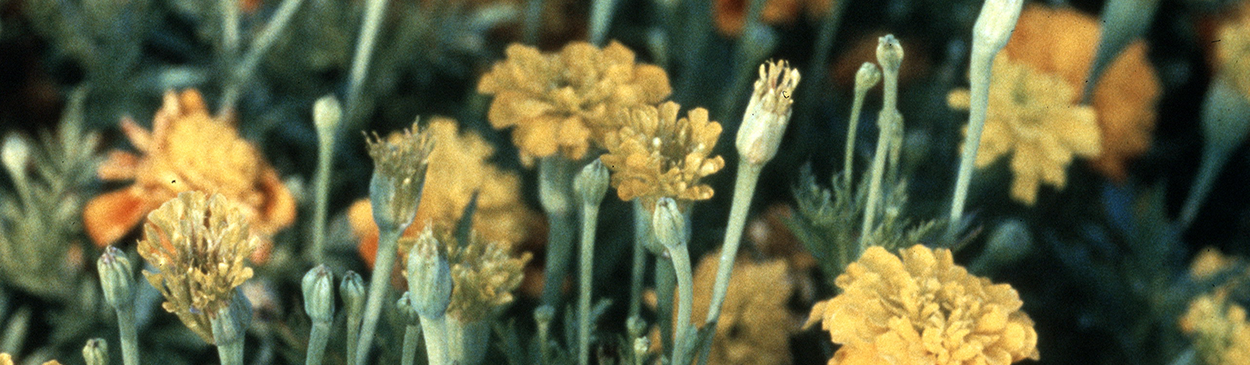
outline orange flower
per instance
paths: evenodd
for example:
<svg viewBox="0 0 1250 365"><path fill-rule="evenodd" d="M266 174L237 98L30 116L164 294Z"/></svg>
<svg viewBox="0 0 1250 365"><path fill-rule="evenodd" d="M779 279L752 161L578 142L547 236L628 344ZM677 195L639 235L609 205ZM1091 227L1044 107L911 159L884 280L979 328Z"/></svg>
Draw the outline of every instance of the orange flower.
<svg viewBox="0 0 1250 365"><path fill-rule="evenodd" d="M200 94L193 89L178 94L167 92L161 109L156 112L151 133L129 120L122 120L121 129L141 155L119 150L112 151L97 172L101 179L109 181L132 180L132 184L125 188L98 196L86 205L83 212L84 228L95 243L102 247L113 243L131 231L144 216L181 192L196 190L220 194L239 205L257 234L267 237L290 225L296 216L294 199L281 181L276 171L265 162L260 152L250 143L240 137L235 129L225 121L211 117ZM252 255L252 261L261 262L266 260L272 244L266 237Z"/></svg>
<svg viewBox="0 0 1250 365"><path fill-rule="evenodd" d="M764 7L761 11L760 18L762 22L770 24L787 24L793 22L801 10L807 9L809 16L814 18L826 16L836 0L766 0ZM749 9L749 0L714 0L712 10L717 30L724 35L734 37L740 36L745 26L746 16Z"/></svg>
<svg viewBox="0 0 1250 365"><path fill-rule="evenodd" d="M478 194L477 209L474 216L473 228L479 232L485 240L501 242L508 245L520 242L526 237L532 214L525 206L521 199L519 178L515 173L501 170L488 162L494 152L493 147L475 133L459 133L457 123L449 118L436 117L431 119L428 128L436 142L430 157L420 204L414 222L404 233L404 237L416 237L430 223L447 228L456 225L474 193ZM360 236L359 253L371 268L375 258L379 231L373 220L371 204L367 199L360 199L348 209L348 218L353 230Z"/></svg>
<svg viewBox="0 0 1250 365"><path fill-rule="evenodd" d="M1092 167L1114 181L1121 182L1127 177L1126 164L1132 159L1144 153L1150 145L1156 117L1154 109L1160 95L1158 77L1146 57L1146 44L1139 40L1126 47L1105 72L1094 90L1092 101L1102 135L1102 153L1092 161ZM1100 29L1098 19L1069 8L1051 8L1030 3L1021 14L1013 35L1004 49L1003 55L1017 62L1028 64L1041 72L1055 74L1065 80L1076 90L1083 89L1098 45Z"/></svg>

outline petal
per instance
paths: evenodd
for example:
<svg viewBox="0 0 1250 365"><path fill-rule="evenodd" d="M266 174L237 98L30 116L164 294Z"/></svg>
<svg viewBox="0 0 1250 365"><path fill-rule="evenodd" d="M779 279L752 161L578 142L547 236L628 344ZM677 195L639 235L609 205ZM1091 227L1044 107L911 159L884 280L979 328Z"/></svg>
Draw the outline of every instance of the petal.
<svg viewBox="0 0 1250 365"><path fill-rule="evenodd" d="M132 187L100 195L86 204L83 211L84 229L95 244L100 247L108 246L124 236L140 222L146 214L156 206L150 196L146 198L138 188Z"/></svg>

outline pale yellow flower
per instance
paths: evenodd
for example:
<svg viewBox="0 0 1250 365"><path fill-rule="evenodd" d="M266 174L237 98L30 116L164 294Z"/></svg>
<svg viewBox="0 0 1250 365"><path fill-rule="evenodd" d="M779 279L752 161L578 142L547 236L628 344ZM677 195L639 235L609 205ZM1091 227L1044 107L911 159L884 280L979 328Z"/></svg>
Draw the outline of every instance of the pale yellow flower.
<svg viewBox="0 0 1250 365"><path fill-rule="evenodd" d="M14 362L10 354L5 353L0 353L0 365L14 365ZM56 360L52 360L44 363L41 365L62 365Z"/></svg>
<svg viewBox="0 0 1250 365"><path fill-rule="evenodd" d="M497 63L479 80L478 89L479 93L496 95L487 116L493 127L500 129L514 127L512 138L524 161L560 153L569 158L580 159L594 142L601 142L604 134L620 125L614 120L616 109L658 104L672 92L665 70L653 65L635 64L634 53L614 40L602 50L584 41L567 44L558 54L544 54L532 47L516 44L511 45L506 49L507 59Z"/></svg>
<svg viewBox="0 0 1250 365"><path fill-rule="evenodd" d="M718 335L714 338L709 357L709 364L758 365L786 364L791 362L791 352L789 348L789 337L799 329L787 306L794 288L788 272L788 266L783 259L757 263L741 259L735 261L735 266L723 304L721 315L718 321ZM713 253L704 256L693 274L694 291L692 313L692 319L697 326L705 319L712 293L719 261L719 254Z"/></svg>
<svg viewBox="0 0 1250 365"><path fill-rule="evenodd" d="M1006 284L993 284L987 279L971 275L964 268L954 264L950 251L915 245L896 256L879 247L871 247L835 281L842 293L830 300L818 303L812 309L809 325L821 322L822 328L830 332L832 342L843 345L828 364L868 364L872 363L934 365L959 364L963 365L982 364L1004 365L1025 359L1038 359L1037 336L1031 319L1021 310L1022 302L1015 290Z"/></svg>
<svg viewBox="0 0 1250 365"><path fill-rule="evenodd" d="M665 102L658 107L646 106L620 111L619 119L623 120L624 125L607 135L604 143L609 152L599 158L612 171L611 184L616 188L619 198L627 202L638 197L649 210L660 197L672 197L684 206L693 201L710 199L713 194L713 188L699 181L725 167L723 157L710 155L722 131L720 124L709 120L707 110L702 108L690 110L687 118L678 118L680 106L673 102Z"/></svg>
<svg viewBox="0 0 1250 365"><path fill-rule="evenodd" d="M1237 263L1238 259L1236 257L1232 257L1225 255L1219 250L1213 247L1207 247L1200 250L1191 263L1190 274L1194 279L1205 279L1230 268Z"/></svg>
<svg viewBox="0 0 1250 365"><path fill-rule="evenodd" d="M1179 321L1180 330L1194 339L1194 345L1201 359L1208 365L1250 364L1250 322L1247 322L1245 308L1227 300L1226 292L1218 290L1214 293L1201 296L1192 301L1188 311Z"/></svg>

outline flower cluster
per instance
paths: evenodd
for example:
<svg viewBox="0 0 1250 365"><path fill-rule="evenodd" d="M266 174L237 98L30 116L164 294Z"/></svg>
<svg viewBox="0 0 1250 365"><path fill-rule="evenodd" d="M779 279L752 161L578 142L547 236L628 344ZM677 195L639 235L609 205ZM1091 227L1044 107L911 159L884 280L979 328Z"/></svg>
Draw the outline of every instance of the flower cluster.
<svg viewBox="0 0 1250 365"><path fill-rule="evenodd" d="M747 365L782 364L791 363L789 337L798 329L787 306L794 287L789 277L787 262L780 260L756 263L748 260L736 260L734 269L718 323L718 335L714 338L708 364L736 364ZM694 289L692 319L699 321L706 317L719 262L719 254L707 254L694 272Z"/></svg>
<svg viewBox="0 0 1250 365"><path fill-rule="evenodd" d="M513 257L508 245L494 241L489 241L475 231L471 231L467 238L469 242L460 242L451 230L432 226L421 234L432 234L445 256L450 267L453 286L450 303L446 311L449 317L463 323L472 323L487 319L501 308L514 300L512 292L520 286L523 276L523 268L532 256L527 252L518 257ZM418 244L419 237L405 237L400 240L400 251L406 253Z"/></svg>
<svg viewBox="0 0 1250 365"><path fill-rule="evenodd" d="M633 52L615 41L601 50L588 43L577 42L566 45L558 54L543 54L534 48L517 44L510 45L506 50L507 60L497 63L478 83L478 92L496 95L488 113L488 119L495 128L516 127L511 136L525 161L558 153L577 160L585 154L593 142L598 142L618 125L614 120L616 109L658 104L672 92L665 70L652 65L635 64Z"/></svg>
<svg viewBox="0 0 1250 365"><path fill-rule="evenodd" d="M138 244L139 254L159 271L144 271L145 278L167 298L162 306L166 311L176 314L185 325L208 343L213 343L211 320L222 309L230 306L237 287L253 276L253 271L243 263L247 255L256 246L258 238L251 233L243 210L220 194L208 195L200 191L182 192L149 214L143 237Z"/></svg>
<svg viewBox="0 0 1250 365"><path fill-rule="evenodd" d="M462 212L476 193L477 205L473 218L473 227L487 240L510 245L524 240L533 214L525 206L520 196L521 183L517 174L499 169L488 161L494 153L493 147L478 135L471 132L460 133L455 120L435 117L429 121L428 131L437 142L429 156L429 164L425 176L425 185L415 219L404 233L405 237L415 237L429 224L445 227L454 227L461 218ZM372 218L372 206L366 198L351 205L348 211L349 223L360 238L358 248L367 265L372 266L376 254L379 231Z"/></svg>
<svg viewBox="0 0 1250 365"><path fill-rule="evenodd" d="M1021 310L1022 302L1014 289L1005 284L994 285L987 279L971 275L964 268L954 264L950 251L946 249L933 250L916 244L896 256L879 247L871 247L835 281L842 293L830 300L818 303L812 309L809 325L819 321L830 334L832 341L843 345L828 364L1007 364L1028 358L1036 360L1039 356L1036 348L1037 336L1031 319Z"/></svg>
<svg viewBox="0 0 1250 365"><path fill-rule="evenodd" d="M292 223L295 217L295 201L274 169L266 163L256 147L240 137L230 122L211 117L199 92L190 90L177 94L172 92L165 94L164 103L153 119L153 130L149 132L126 119L120 126L140 155L124 151L112 151L97 172L102 180L134 180L133 184L120 190L100 195L85 206L83 214L84 227L91 239L99 246L109 245L126 235L146 214L181 192L197 190L219 194L240 206L240 213L262 237L268 237ZM256 261L264 261L271 247L269 240L264 238L252 258Z"/></svg>
<svg viewBox="0 0 1250 365"><path fill-rule="evenodd" d="M1224 291L1216 291L1216 293L1200 296L1192 301L1186 314L1180 319L1179 324L1182 331L1194 339L1196 349L1201 359L1207 364L1250 364L1250 322L1247 321L1245 308L1228 301Z"/></svg>
<svg viewBox="0 0 1250 365"><path fill-rule="evenodd" d="M697 108L689 111L687 118L678 118L679 105L673 102L666 102L658 107L646 106L621 111L620 117L624 122L623 126L607 135L605 142L608 152L600 158L613 172L611 182L621 199L628 201L639 197L649 210L660 197L671 197L684 204L697 200L705 200L713 197L712 187L700 183L700 179L716 172L724 167L724 160L719 156L710 156L722 130L719 122L709 121L707 109Z"/></svg>

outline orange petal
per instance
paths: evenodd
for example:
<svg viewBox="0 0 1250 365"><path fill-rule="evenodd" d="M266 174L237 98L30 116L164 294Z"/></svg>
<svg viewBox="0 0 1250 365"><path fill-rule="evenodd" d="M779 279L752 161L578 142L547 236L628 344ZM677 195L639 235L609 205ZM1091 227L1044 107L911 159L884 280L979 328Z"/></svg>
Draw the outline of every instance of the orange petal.
<svg viewBox="0 0 1250 365"><path fill-rule="evenodd" d="M108 246L124 236L137 225L150 210L154 208L153 203L142 195L137 188L132 187L121 190L99 195L85 206L83 213L84 228L94 243L100 247Z"/></svg>
<svg viewBox="0 0 1250 365"><path fill-rule="evenodd" d="M261 214L263 226L268 233L272 234L294 223L296 212L295 199L280 179L276 171L271 167L266 167L261 176L260 187L264 196L264 201Z"/></svg>
<svg viewBox="0 0 1250 365"><path fill-rule="evenodd" d="M103 180L130 180L136 178L136 172L140 158L135 154L123 151L114 150L109 152L107 159L98 167L97 172L98 177Z"/></svg>

